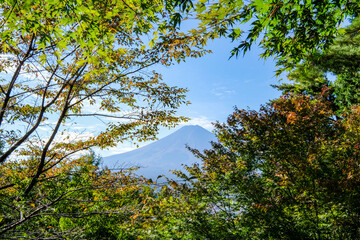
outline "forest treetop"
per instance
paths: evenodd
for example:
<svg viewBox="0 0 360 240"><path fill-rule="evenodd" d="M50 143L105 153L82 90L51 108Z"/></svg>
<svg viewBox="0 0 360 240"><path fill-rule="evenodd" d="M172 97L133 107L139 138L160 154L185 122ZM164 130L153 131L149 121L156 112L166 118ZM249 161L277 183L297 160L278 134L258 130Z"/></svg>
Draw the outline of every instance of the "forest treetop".
<svg viewBox="0 0 360 240"><path fill-rule="evenodd" d="M94 147L107 148L124 141L137 139L142 140L154 138L159 126L172 126L186 118L175 116L176 110L181 104L186 104L185 95L186 89L170 86L163 82L160 74L149 68L156 64L169 65L183 60L187 57L198 57L205 53L201 39L181 33L172 26L171 19L172 11L169 2L160 0L148 1L79 1L75 0L63 1L17 1L10 0L0 3L0 52L1 56L0 105L0 137L4 144L3 153L0 157L0 164L13 159L23 160L34 156L34 167L26 173L31 180L22 192L27 195L45 172L79 152ZM81 120L93 118L103 125L86 136L71 126Z"/></svg>
<svg viewBox="0 0 360 240"><path fill-rule="evenodd" d="M193 17L195 16L200 22L196 30L192 30L194 34L198 34L208 39L213 39L219 37L228 37L236 44L231 53L234 57L242 53L246 53L256 42L264 49L261 55L262 58L275 57L277 62L277 66L280 68L277 74L284 70L288 70L292 68L309 54L319 50L330 46L337 34L338 28L345 20L358 16L360 6L357 1L333 0L309 0L305 1L295 0L257 0L253 1L231 0L210 1L204 0L197 1L183 0L178 0L178 5ZM180 23L180 17L178 17L176 23ZM248 27L249 31L245 31Z"/></svg>

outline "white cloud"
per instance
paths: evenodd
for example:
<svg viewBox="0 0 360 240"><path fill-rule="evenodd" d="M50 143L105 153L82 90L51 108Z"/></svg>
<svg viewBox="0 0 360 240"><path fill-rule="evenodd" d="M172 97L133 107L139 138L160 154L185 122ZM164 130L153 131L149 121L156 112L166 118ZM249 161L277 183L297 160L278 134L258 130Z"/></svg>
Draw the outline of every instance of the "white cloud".
<svg viewBox="0 0 360 240"><path fill-rule="evenodd" d="M237 92L234 90L232 90L226 87L222 86L223 87L217 87L212 89L211 92L213 94L218 97L222 98L230 95L233 95Z"/></svg>
<svg viewBox="0 0 360 240"><path fill-rule="evenodd" d="M96 126L92 125L93 126L75 126L77 127L72 126L71 128L75 130L90 129L96 129ZM98 125L100 124L95 124Z"/></svg>
<svg viewBox="0 0 360 240"><path fill-rule="evenodd" d="M123 153L137 149L137 147L135 144L127 143L129 144L124 143L120 143L118 146L104 150L99 150L95 151L102 157L106 157L109 156Z"/></svg>
<svg viewBox="0 0 360 240"><path fill-rule="evenodd" d="M92 137L94 137L94 134L90 132L86 132L84 131L80 132L66 131L68 132L63 132L63 134L58 134L54 139L51 145L52 148L56 143L71 143L75 141L79 141L80 140L85 141ZM37 136L40 138L31 138L31 140L23 144L25 145L23 145L26 149L26 146L31 146L36 147L43 148L49 139L49 136L45 137L46 136ZM81 151L74 153L69 156L70 158L74 158L79 157L84 154L88 153L88 150L81 150ZM15 160L17 156L16 152L13 156ZM21 150L20 147L19 150Z"/></svg>
<svg viewBox="0 0 360 240"><path fill-rule="evenodd" d="M65 143L70 143L74 141L74 140L77 141L81 140L85 141L92 137L94 137L94 134L90 132L84 132L86 131L80 132L76 132L71 131L67 132L63 132L65 133L62 135L57 135L54 140L54 142L53 144L60 142ZM88 150L82 150L71 155L71 158L76 158L88 153Z"/></svg>
<svg viewBox="0 0 360 240"><path fill-rule="evenodd" d="M131 151L137 149L137 147L135 146L131 147L127 147L125 146L123 147L119 147L108 149L108 150L103 152L103 157L106 157L107 156L119 154Z"/></svg>
<svg viewBox="0 0 360 240"><path fill-rule="evenodd" d="M21 77L25 79L27 79L37 83L42 82L47 82L47 79L49 79L51 75L51 73L45 70L45 68L40 64L36 62L32 62L30 63L26 63L20 72ZM4 76L11 77L11 75L15 72L17 68L19 63L16 55L12 54L0 54L0 60L1 64L5 67L1 73L0 73L4 78ZM30 70L29 72L27 69L28 67Z"/></svg>
<svg viewBox="0 0 360 240"><path fill-rule="evenodd" d="M210 131L212 131L214 127L213 128L212 121L208 119L208 118L204 116L199 116L201 117L196 117L192 118L187 122L180 124L183 125L198 125Z"/></svg>
<svg viewBox="0 0 360 240"><path fill-rule="evenodd" d="M69 132L64 132L64 134L62 135L57 135L54 140L54 142L58 142L69 143L73 142L74 140L78 141L81 140L85 141L92 137L94 137L94 134L91 132L79 132L67 131Z"/></svg>
<svg viewBox="0 0 360 240"><path fill-rule="evenodd" d="M128 122L133 121L129 118L135 118L139 116L139 112L131 110L129 107L127 110L125 105L122 110L117 112L110 112L106 110L101 109L101 105L99 101L91 105L89 101L83 101L82 112L84 114L101 114L110 116L105 118L101 118L106 121L112 121L114 120L118 122L120 118L122 122ZM144 113L146 113L146 110L144 110Z"/></svg>

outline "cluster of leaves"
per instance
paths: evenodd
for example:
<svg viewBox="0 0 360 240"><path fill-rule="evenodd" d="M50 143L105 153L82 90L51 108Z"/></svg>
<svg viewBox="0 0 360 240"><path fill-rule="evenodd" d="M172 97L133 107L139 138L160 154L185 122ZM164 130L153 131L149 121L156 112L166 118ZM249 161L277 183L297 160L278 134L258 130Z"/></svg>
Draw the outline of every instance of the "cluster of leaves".
<svg viewBox="0 0 360 240"><path fill-rule="evenodd" d="M359 34L358 2L348 1L252 1L246 4L241 1L198 1L195 6L196 15L201 21L199 28L193 33L212 38L226 36L233 40L241 38L242 32L235 24L251 22L250 31L245 40L233 51L234 55L248 51L257 38L262 38L260 44L265 50L262 57L276 56L278 65L292 71L289 76L293 83L277 86L284 95L262 107L259 112L237 109L229 117L227 123L215 125L218 142L202 153L194 149L190 150L204 163L187 167L187 173L177 173L186 183L166 185L157 201L157 216L152 231L165 238L188 239L360 239L360 209L359 195L360 178L359 163L360 130L358 42ZM343 29L336 28L347 17L354 17L351 25ZM329 72L337 77L333 82L328 79Z"/></svg>
<svg viewBox="0 0 360 240"><path fill-rule="evenodd" d="M199 34L206 39L212 39L220 37L224 37L229 38L233 41L240 42L231 52L233 56L237 56L250 50L254 43L258 43L264 50L261 56L265 58L274 57L277 59L277 66L280 67L276 74L280 74L285 69L289 70L311 53L329 47L332 43L338 31L338 27L346 18L350 18L358 16L359 10L359 5L357 1L310 0L306 1L294 0L257 0L253 1L231 0L201 0L189 5L189 1L180 1L186 10L186 14L189 14L199 20L198 28L191 31L195 34Z"/></svg>
<svg viewBox="0 0 360 240"><path fill-rule="evenodd" d="M65 162L51 169L43 176L30 194L25 197L19 197L27 182L32 180L26 172L36 165L34 159L22 162L13 162L2 165L0 179L2 186L12 184L11 188L2 189L0 196L0 236L5 239L117 239L131 238L131 232L123 227L135 220L136 214L143 204L144 196L150 192L144 179L135 177L129 169L115 172L99 168L99 157L91 153L73 161Z"/></svg>
<svg viewBox="0 0 360 240"><path fill-rule="evenodd" d="M225 124L216 123L216 131L219 142L213 144L213 148L202 153L196 150L191 151L203 161L202 166L196 165L187 168L188 175L178 173L186 180L185 184L175 185L162 203L166 204L169 200L168 209L176 209L162 214L173 221L167 221L167 231L175 229L184 235L178 239L358 239L360 235L360 214L359 193L360 173L359 169L360 159L359 145L360 135L360 107L353 107L345 119L336 119L331 107L332 103L328 99L329 92L324 90L322 94L313 97L302 95L286 95L262 107L259 112L236 109Z"/></svg>
<svg viewBox="0 0 360 240"><path fill-rule="evenodd" d="M360 121L358 72L359 4L355 1L309 0L220 1L162 0L51 1L7 0L0 3L0 144L0 238L48 239L234 239L360 239L359 169ZM150 182L125 171L114 172L99 168L95 155L76 157L79 152L94 147L106 148L127 140L143 140L155 138L159 125L172 126L185 118L175 116L175 110L185 102L185 89L167 86L158 73L144 71L155 64L170 65L190 57L199 57L207 52L203 48L207 40L224 36L234 40L243 40L232 52L233 56L247 52L258 39L264 50L262 57L276 56L279 70L292 69L291 75L295 84L279 86L280 90L297 92L301 94L288 94L264 106L259 112L236 109L225 124L215 124L219 142L213 144L213 149L202 152L192 150L204 163L188 167L188 174L178 173L185 181L184 185L171 181L156 192ZM97 119L106 126L85 136L71 127L82 119L90 117ZM178 28L185 13L197 17L199 25L185 34ZM343 30L332 46L340 23L347 17L354 18L352 25ZM250 29L244 39L240 24L250 24ZM326 78L329 72L338 76L333 83Z"/></svg>
<svg viewBox="0 0 360 240"><path fill-rule="evenodd" d="M93 147L102 148L113 147L124 141L155 139L159 126L173 126L187 118L176 116L176 110L180 105L188 103L185 98L186 89L167 85L162 79L161 75L149 68L157 64L168 66L184 60L188 57L199 57L208 51L203 50L204 43L200 38L179 32L173 25L173 21L175 2L171 0L130 0L81 1L77 0L59 1L7 0L0 3L0 134L1 147L0 164L1 177L0 186L2 217L0 234L21 236L21 231L27 234L31 230L37 230L39 226L52 222L44 219L43 223L25 224L32 221L33 217L50 214L53 205L69 195L80 193L74 200L72 208L76 210L82 195L87 193L77 187L101 188L99 179L92 176L87 184L71 174L82 168L82 161L78 159L78 154ZM92 131L75 125L90 121L90 118L97 127ZM114 184L132 184L132 180L114 179ZM115 192L111 196L126 199L126 194ZM62 211L57 208L59 212L70 212L65 207ZM99 212L108 212L100 207ZM113 176L108 172L106 178ZM91 209L90 201L87 208ZM85 179L85 175L78 173Z"/></svg>
<svg viewBox="0 0 360 240"><path fill-rule="evenodd" d="M288 91L313 95L320 93L322 87L327 86L331 88L333 92L331 97L334 101L334 108L338 115L351 109L351 106L360 104L359 80L360 64L358 60L360 56L360 50L359 46L360 42L360 18L355 18L350 25L345 28L339 30L340 34L329 48L312 54L305 59L302 63L297 65L288 75L290 82L276 87L284 92ZM333 80L330 78L336 78Z"/></svg>

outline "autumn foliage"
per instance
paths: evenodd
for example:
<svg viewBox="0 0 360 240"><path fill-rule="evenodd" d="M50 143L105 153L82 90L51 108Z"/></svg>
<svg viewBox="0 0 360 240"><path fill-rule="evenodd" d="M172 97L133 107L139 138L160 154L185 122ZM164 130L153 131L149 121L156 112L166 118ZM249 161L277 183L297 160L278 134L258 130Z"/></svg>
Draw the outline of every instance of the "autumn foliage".
<svg viewBox="0 0 360 240"><path fill-rule="evenodd" d="M359 5L356 1L342 1L322 0L318 1L268 0L261 1L121 0L66 0L31 1L27 0L6 0L0 2L0 239L320 239L360 239L360 127L358 47ZM132 169L110 170L100 165L100 158L90 149L105 149L126 141L143 141L155 138L160 126L171 127L187 118L175 115L180 106L188 103L185 98L186 89L168 85L152 67L156 65L169 66L192 57L200 57L209 51L204 49L206 42L219 37L226 37L239 42L230 54L237 56L248 51L258 39L263 50L261 57L275 57L279 74L284 70L290 70L295 83L278 86L285 92L283 96L261 107L259 111L235 109L225 124L215 123L218 142L213 143L212 148L203 152L191 150L203 163L187 167L186 173L177 172L182 181L171 180L161 185L134 174ZM355 18L352 25L344 30L344 37L337 38L338 26L346 17ZM179 26L182 20L196 18L197 27L186 32L181 32ZM83 123L89 121L96 123L93 131L84 130ZM328 72L338 75L333 84L325 77ZM240 26L243 22L250 25L246 36Z"/></svg>
<svg viewBox="0 0 360 240"><path fill-rule="evenodd" d="M48 1L8 0L0 2L0 142L1 146L0 163L0 236L6 238L12 237L45 238L50 237L75 239L75 232L82 239L86 234L87 225L70 224L65 218L81 218L89 215L102 215L122 209L121 205L105 208L108 201L104 196L95 201L93 195L108 193L110 198L126 198L123 193L139 187L142 183L116 174L95 169L80 157L91 149L105 149L126 141L143 141L155 138L160 126L171 127L187 118L175 115L178 107L188 103L185 98L186 89L168 85L152 67L156 64L166 66L183 61L189 57L198 57L206 53L201 38L180 32L172 23L175 10L172 1L115 0L97 1L58 0ZM50 220L54 214L61 217L70 228L55 227ZM95 125L90 128L87 124L90 120ZM89 177L80 169L87 169ZM73 206L71 212L64 206ZM124 217L132 211L126 209ZM48 225L51 231L42 229ZM101 177L95 177L101 171ZM84 179L76 178L80 174ZM83 225L80 229L72 228ZM96 205L92 211L92 204Z"/></svg>
<svg viewBox="0 0 360 240"><path fill-rule="evenodd" d="M172 189L180 195L180 200L193 211L181 212L189 233L201 239L353 239L359 238L360 214L359 201L360 171L359 167L360 115L359 107L354 106L352 111L341 117L335 115L331 108L332 104L328 99L329 94L328 89L324 89L321 95L314 96L298 95L285 95L264 106L258 111L241 110L237 109L229 117L226 124L216 123L216 131L219 142L213 144L213 148L202 153L196 150L192 150L203 162L202 166L196 165L188 168L188 176L178 173L188 182Z"/></svg>

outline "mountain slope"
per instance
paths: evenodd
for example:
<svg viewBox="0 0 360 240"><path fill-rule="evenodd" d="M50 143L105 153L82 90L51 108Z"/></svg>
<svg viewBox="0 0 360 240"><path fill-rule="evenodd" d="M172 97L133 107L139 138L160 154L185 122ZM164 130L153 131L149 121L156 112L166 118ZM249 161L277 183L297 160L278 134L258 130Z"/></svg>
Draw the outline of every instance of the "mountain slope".
<svg viewBox="0 0 360 240"><path fill-rule="evenodd" d="M201 150L211 148L210 141L215 141L215 136L210 132L199 126L185 126L177 131L155 142L132 151L103 158L103 164L110 168L127 168L137 166L141 168L136 173L146 177L155 179L160 175L165 174L163 175L174 177L168 170L178 170L183 169L182 164L189 165L199 160L194 157L190 151L186 149L185 145Z"/></svg>

